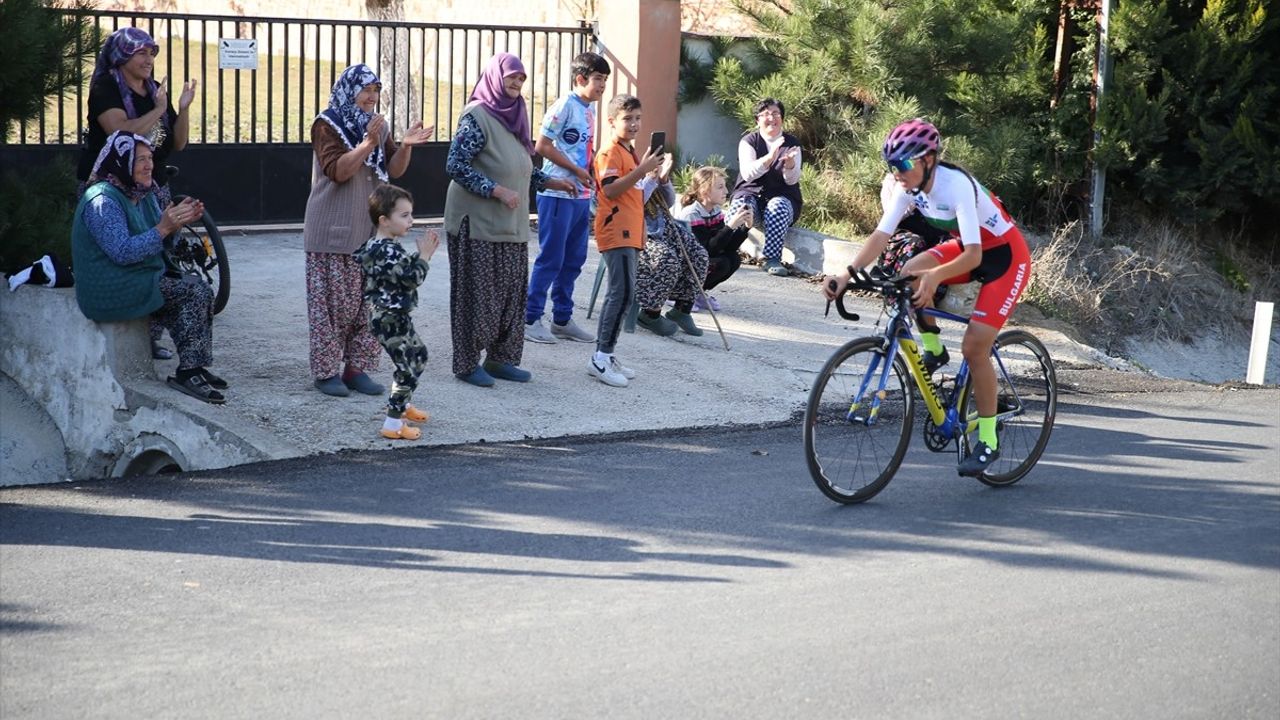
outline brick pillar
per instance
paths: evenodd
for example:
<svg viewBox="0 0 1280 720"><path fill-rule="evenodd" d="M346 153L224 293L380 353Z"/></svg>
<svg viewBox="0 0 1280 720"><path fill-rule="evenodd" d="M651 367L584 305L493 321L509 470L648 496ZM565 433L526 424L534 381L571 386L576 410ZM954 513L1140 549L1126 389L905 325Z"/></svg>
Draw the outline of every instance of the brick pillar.
<svg viewBox="0 0 1280 720"><path fill-rule="evenodd" d="M612 133L604 123L608 102L617 94L632 94L640 98L643 108L642 136L637 142L637 150L644 148L650 131L665 130L669 144L676 142L677 110L676 102L681 34L679 0L608 0L599 4L597 32L604 56L612 66L612 75L600 107L601 125L599 148L608 140Z"/></svg>

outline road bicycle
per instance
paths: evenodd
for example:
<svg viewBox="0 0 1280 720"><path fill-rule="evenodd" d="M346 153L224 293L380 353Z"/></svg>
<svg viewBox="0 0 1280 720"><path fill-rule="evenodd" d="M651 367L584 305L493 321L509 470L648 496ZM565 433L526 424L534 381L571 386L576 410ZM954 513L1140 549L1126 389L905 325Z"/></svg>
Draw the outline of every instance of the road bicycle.
<svg viewBox="0 0 1280 720"><path fill-rule="evenodd" d="M913 429L917 396L928 411L921 427L924 444L935 453L954 447L959 462L976 442L977 416L968 364L962 361L954 377L929 377L913 328L910 277L858 274L845 291L867 291L884 297L886 322L881 333L852 340L833 352L812 385L804 416L804 450L812 479L827 497L844 505L864 502L883 490L903 463ZM1055 419L1058 389L1054 364L1043 344L1029 332L1016 328L999 333L992 349L998 383L997 428L1000 457L976 479L990 486L1010 486L1027 474L1040 458L1048 442ZM969 318L932 308L922 310L926 316L968 325ZM839 314L849 321L860 320L844 306L845 293L834 300Z"/></svg>
<svg viewBox="0 0 1280 720"><path fill-rule="evenodd" d="M208 282L214 292L214 314L220 313L226 307L230 291L230 269L221 233L207 209L198 221L185 225L166 241L166 253L172 266L182 273L195 275ZM165 166L170 181L179 174L179 169L174 166ZM172 197L174 204L179 203L187 196L174 193Z"/></svg>

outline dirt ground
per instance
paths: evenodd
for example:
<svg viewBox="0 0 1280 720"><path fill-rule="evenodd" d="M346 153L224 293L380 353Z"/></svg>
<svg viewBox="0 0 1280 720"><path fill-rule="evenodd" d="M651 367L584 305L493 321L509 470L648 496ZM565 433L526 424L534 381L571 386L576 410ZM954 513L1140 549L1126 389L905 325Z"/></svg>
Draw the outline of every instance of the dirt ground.
<svg viewBox="0 0 1280 720"><path fill-rule="evenodd" d="M585 373L593 344L560 342L552 346L526 343L523 364L535 377L528 385L498 381L496 388L475 388L456 379L450 371L448 264L443 246L433 260L414 319L432 355L413 402L433 415L417 445L504 441L610 432L787 420L803 407L812 378L835 346L870 331L876 312L868 303L862 323L852 324L823 315L824 304L816 284L800 278L773 278L748 265L714 292L725 306L719 316L732 350L726 352L708 314L697 315L705 335L660 338L642 329L621 336L617 355L640 374L628 389L605 387ZM302 241L298 231L266 234L233 234L225 239L233 273L230 304L215 320L215 371L232 383L227 405L208 408L209 418L232 430L246 426L272 437L282 455L306 455L344 450L404 446L377 436L385 408L385 396L328 397L314 390L309 370ZM1064 370L1113 370L1134 376L1142 366L1167 377L1217 382L1244 378L1243 349L1227 343L1190 350L1137 346L1132 362L1110 356L1070 338L1071 332L1029 310L1014 319L1033 327ZM592 250L575 292L577 322L594 332L596 321L585 316L599 256ZM389 385L391 364L384 356L374 379ZM1280 352L1273 348L1269 381L1280 377ZM956 331L944 329L944 342L958 344ZM172 372L172 362L158 364L161 373Z"/></svg>

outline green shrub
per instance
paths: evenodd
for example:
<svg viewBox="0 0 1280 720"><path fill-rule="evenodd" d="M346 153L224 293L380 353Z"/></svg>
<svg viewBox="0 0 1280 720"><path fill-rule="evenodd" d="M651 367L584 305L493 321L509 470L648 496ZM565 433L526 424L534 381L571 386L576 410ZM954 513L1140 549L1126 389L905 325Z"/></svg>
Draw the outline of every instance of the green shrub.
<svg viewBox="0 0 1280 720"><path fill-rule="evenodd" d="M1093 161L1107 171L1107 207L1111 217L1153 213L1180 221L1191 233L1226 220L1262 244L1264 255L1280 247L1280 234L1271 223L1280 210L1280 23L1266 0L1219 0L1189 3L1166 0L1116 3L1110 22L1111 80L1096 115L1099 138L1095 148L1092 102L1097 50L1094 13L1069 9L1073 30L1063 85L1054 92L1054 46L1061 4L1030 0L802 0L734 0L760 33L749 63L729 53L717 60L710 91L725 112L750 127L752 103L764 96L778 97L788 107L787 130L799 136L806 152L806 208L800 222L816 226L849 225L866 232L880 185L878 144L893 124L918 115L932 120L943 132L945 158L970 168L1023 224L1049 228L1084 216Z"/></svg>
<svg viewBox="0 0 1280 720"><path fill-rule="evenodd" d="M0 177L0 270L11 272L27 266L43 255L53 253L70 265L70 230L76 202L74 195L76 184L73 164L68 160L60 159L47 165L29 169L20 174L14 170L6 170Z"/></svg>

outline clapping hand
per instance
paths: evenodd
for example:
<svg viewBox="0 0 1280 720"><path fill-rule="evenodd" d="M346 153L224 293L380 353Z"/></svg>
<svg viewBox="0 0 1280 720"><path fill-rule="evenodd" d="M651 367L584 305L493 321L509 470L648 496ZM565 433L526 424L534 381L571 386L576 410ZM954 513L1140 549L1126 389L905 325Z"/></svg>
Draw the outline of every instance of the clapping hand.
<svg viewBox="0 0 1280 720"><path fill-rule="evenodd" d="M781 155L783 166L788 170L794 167L795 163L800 151L800 147L791 147L784 150Z"/></svg>
<svg viewBox="0 0 1280 720"><path fill-rule="evenodd" d="M168 103L168 99L166 86L167 80L167 76L156 81L157 85L154 94L155 108L165 108L167 111Z"/></svg>
<svg viewBox="0 0 1280 720"><path fill-rule="evenodd" d="M194 78L184 83L179 99L179 111L187 109L194 100L197 81Z"/></svg>
<svg viewBox="0 0 1280 720"><path fill-rule="evenodd" d="M434 135L434 126L428 127L424 127L421 122L417 122L406 130L404 137L401 143L402 146L416 146L428 142Z"/></svg>
<svg viewBox="0 0 1280 720"><path fill-rule="evenodd" d="M419 237L416 241L418 252L421 259L425 261L429 260L438 248L440 241L439 236L436 230L430 229L425 232L423 236Z"/></svg>
<svg viewBox="0 0 1280 720"><path fill-rule="evenodd" d="M170 203L163 212L158 228L163 236L167 236L204 215L204 206L202 202L196 199L188 197L178 204Z"/></svg>
<svg viewBox="0 0 1280 720"><path fill-rule="evenodd" d="M375 148L382 144L382 135L386 127L386 119L380 114L374 114L367 125L363 142L369 143Z"/></svg>

